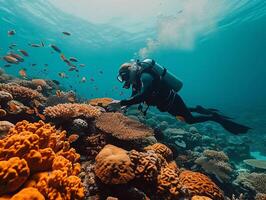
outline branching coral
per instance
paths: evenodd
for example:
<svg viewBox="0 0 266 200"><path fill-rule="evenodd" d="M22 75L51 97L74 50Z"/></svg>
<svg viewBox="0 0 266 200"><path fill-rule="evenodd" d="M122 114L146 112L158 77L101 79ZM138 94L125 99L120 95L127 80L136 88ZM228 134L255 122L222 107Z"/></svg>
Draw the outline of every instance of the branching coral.
<svg viewBox="0 0 266 200"><path fill-rule="evenodd" d="M101 130L107 133L112 135L114 137L121 140L135 140L144 138L153 135L153 131L152 129L137 121L129 118L120 113L103 113L97 118L96 122L96 126Z"/></svg>
<svg viewBox="0 0 266 200"><path fill-rule="evenodd" d="M47 116L53 118L59 118L66 119L80 117L90 118L94 118L100 115L100 111L96 108L90 105L86 104L82 104L72 103L74 104L68 103L64 103L66 104L59 104L55 106L50 106L45 108L44 113Z"/></svg>
<svg viewBox="0 0 266 200"><path fill-rule="evenodd" d="M230 176L233 170L232 169L229 163L228 164L229 158L223 153L225 152L220 152L212 150L205 150L203 153L203 155L195 160L195 163L201 165L202 168L208 173L213 174L222 182L226 182L230 180Z"/></svg>
<svg viewBox="0 0 266 200"><path fill-rule="evenodd" d="M179 176L180 182L180 183L182 186L182 190L189 194L190 196L199 195L206 196L216 200L220 200L224 199L223 195L221 191L215 183L211 181L208 177L203 174L186 170L186 171L181 172Z"/></svg>
<svg viewBox="0 0 266 200"><path fill-rule="evenodd" d="M96 99L92 99L88 101L89 104L93 106L98 106L106 108L113 100L112 98L94 98Z"/></svg>
<svg viewBox="0 0 266 200"><path fill-rule="evenodd" d="M164 199L178 199L178 198L180 194L181 185L179 183L178 171L179 171L175 163L173 162L171 162L171 163L162 168L159 175L157 179L157 192L160 197Z"/></svg>
<svg viewBox="0 0 266 200"><path fill-rule="evenodd" d="M135 176L134 172L132 168L132 163L126 151L122 149L112 145L106 145L100 152L96 157L95 172L97 176L103 183L108 184L124 184L135 178Z"/></svg>
<svg viewBox="0 0 266 200"><path fill-rule="evenodd" d="M6 161L0 161L0 194L2 194L15 191L16 190L26 181L30 174L30 170L28 166L26 161L17 157L13 157Z"/></svg>
<svg viewBox="0 0 266 200"><path fill-rule="evenodd" d="M13 97L15 99L29 101L29 100L31 101L36 100L42 102L45 100L45 97L40 93L35 90L25 87L15 84L7 83L9 84L0 84L0 90L10 93Z"/></svg>
<svg viewBox="0 0 266 200"><path fill-rule="evenodd" d="M10 200L45 200L44 196L35 188L31 187L28 187L23 189L13 196L12 197Z"/></svg>
<svg viewBox="0 0 266 200"><path fill-rule="evenodd" d="M150 145L144 148L144 150L149 151L147 150L151 150L156 151L154 152L161 155L167 160L172 160L173 154L172 150L165 145L161 143L156 143L152 145Z"/></svg>

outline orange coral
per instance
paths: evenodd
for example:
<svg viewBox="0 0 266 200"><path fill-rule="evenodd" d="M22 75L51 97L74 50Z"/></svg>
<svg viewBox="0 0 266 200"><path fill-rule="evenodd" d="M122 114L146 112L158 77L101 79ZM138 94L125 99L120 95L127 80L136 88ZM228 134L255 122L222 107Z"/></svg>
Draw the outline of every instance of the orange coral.
<svg viewBox="0 0 266 200"><path fill-rule="evenodd" d="M184 170L186 171L181 172L180 177L179 175L180 183L182 186L182 190L187 192L188 194L192 196L195 195L201 195L205 196L218 200L224 199L223 195L221 191L217 185L213 182L206 176L203 174L197 172L193 172L188 170Z"/></svg>
<svg viewBox="0 0 266 200"><path fill-rule="evenodd" d="M15 99L23 99L29 101L30 99L30 101L34 100L43 101L45 100L45 97L40 93L35 90L22 86L21 86L17 84L13 84L10 83L6 84L0 84L0 90L10 93L14 98Z"/></svg>
<svg viewBox="0 0 266 200"><path fill-rule="evenodd" d="M133 150L129 152L129 155L131 160L134 165L134 172L136 176L136 178L139 178L148 182L151 182L156 180L158 175L160 171L160 167L162 166L162 163L164 163L157 154L153 152L140 152Z"/></svg>
<svg viewBox="0 0 266 200"><path fill-rule="evenodd" d="M30 169L29 169L26 161L17 157L13 157L15 158L11 158L7 161L0 161L0 194L2 194L15 191L16 190L26 181L30 174Z"/></svg>
<svg viewBox="0 0 266 200"><path fill-rule="evenodd" d="M81 180L76 176L69 176L64 172L60 170L55 170L43 176L40 179L36 186L39 191L44 195L46 199L53 200L70 200L74 199L78 200L84 198L84 189L82 185Z"/></svg>
<svg viewBox="0 0 266 200"><path fill-rule="evenodd" d="M179 197L180 193L181 185L179 184L178 169L175 163L176 162L171 162L171 163L161 169L160 173L157 179L157 191L161 198L162 197L164 199L176 199Z"/></svg>
<svg viewBox="0 0 266 200"><path fill-rule="evenodd" d="M10 200L45 200L44 196L35 188L31 187L28 187L23 189L13 196L12 197Z"/></svg>
<svg viewBox="0 0 266 200"><path fill-rule="evenodd" d="M100 110L92 106L87 104L70 103L66 103L64 104L59 104L55 106L50 106L45 108L44 113L47 116L53 118L65 118L65 119L78 117L93 118L99 116L101 112L100 111Z"/></svg>
<svg viewBox="0 0 266 200"><path fill-rule="evenodd" d="M89 100L88 103L93 106L98 106L106 108L113 100L112 98L96 98Z"/></svg>
<svg viewBox="0 0 266 200"><path fill-rule="evenodd" d="M122 149L112 145L106 145L100 152L96 157L95 169L95 173L96 175L103 183L108 184L124 184L128 182L133 179L134 179L135 175L133 170L131 167L132 164L128 155L126 151Z"/></svg>
<svg viewBox="0 0 266 200"><path fill-rule="evenodd" d="M144 148L144 150L149 151L147 150L151 150L155 151L155 153L162 155L165 159L170 160L172 160L173 155L172 150L165 145L161 143L156 143L152 145L150 145Z"/></svg>
<svg viewBox="0 0 266 200"><path fill-rule="evenodd" d="M53 161L52 169L55 170L60 170L68 173L66 174L68 175L76 175L80 172L81 168L79 163L76 163L74 164L64 157L62 156L56 156L54 160Z"/></svg>
<svg viewBox="0 0 266 200"><path fill-rule="evenodd" d="M129 118L120 113L103 113L97 118L96 122L96 126L101 130L112 135L112 136L121 140L130 140L141 139L153 135L153 131L152 129L137 121Z"/></svg>
<svg viewBox="0 0 266 200"><path fill-rule="evenodd" d="M199 196L195 195L197 196L193 196L191 200L213 200L211 198L204 196Z"/></svg>

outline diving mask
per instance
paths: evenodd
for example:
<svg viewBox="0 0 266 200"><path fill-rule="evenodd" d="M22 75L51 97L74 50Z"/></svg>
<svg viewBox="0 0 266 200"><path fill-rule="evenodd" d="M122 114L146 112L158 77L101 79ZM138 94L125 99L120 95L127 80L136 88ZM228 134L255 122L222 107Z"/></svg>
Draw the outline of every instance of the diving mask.
<svg viewBox="0 0 266 200"><path fill-rule="evenodd" d="M130 79L129 75L129 71L123 71L125 72L120 72L117 77L117 80L122 83L123 82L125 82L123 86L123 88L128 89L130 88L130 84L129 77Z"/></svg>

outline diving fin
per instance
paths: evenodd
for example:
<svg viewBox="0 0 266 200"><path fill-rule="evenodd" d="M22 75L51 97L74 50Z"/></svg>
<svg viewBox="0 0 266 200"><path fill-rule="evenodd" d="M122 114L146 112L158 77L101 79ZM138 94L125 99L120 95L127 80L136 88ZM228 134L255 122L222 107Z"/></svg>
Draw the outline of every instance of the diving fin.
<svg viewBox="0 0 266 200"><path fill-rule="evenodd" d="M252 128L242 125L232 121L225 118L224 118L218 114L214 114L213 117L214 115L214 121L220 124L223 128L232 133L236 135L240 134L247 133L248 130Z"/></svg>
<svg viewBox="0 0 266 200"><path fill-rule="evenodd" d="M198 113L208 115L218 115L223 118L226 119L231 119L233 118L223 115L222 115L218 112L221 112L217 109L213 108L205 108L199 105L198 104L194 110L195 111Z"/></svg>

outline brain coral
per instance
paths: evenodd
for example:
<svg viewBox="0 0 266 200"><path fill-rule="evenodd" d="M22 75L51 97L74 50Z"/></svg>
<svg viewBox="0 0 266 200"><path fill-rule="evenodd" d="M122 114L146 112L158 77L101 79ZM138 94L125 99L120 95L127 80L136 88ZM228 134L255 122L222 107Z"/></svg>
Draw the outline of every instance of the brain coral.
<svg viewBox="0 0 266 200"><path fill-rule="evenodd" d="M153 135L153 131L152 129L137 121L129 118L120 113L103 113L97 118L96 123L96 127L103 131L112 135L112 136L121 140L128 140L141 139Z"/></svg>
<svg viewBox="0 0 266 200"><path fill-rule="evenodd" d="M166 160L161 160L161 156L160 158L156 153L152 152L140 152L133 150L129 152L129 155L131 160L134 165L134 172L137 178L144 180L148 182L152 182L156 180L163 162Z"/></svg>
<svg viewBox="0 0 266 200"><path fill-rule="evenodd" d="M112 145L106 145L99 153L96 157L95 169L95 173L96 175L103 183L108 184L124 184L128 182L133 179L134 179L135 176L134 172L132 168L132 163L126 151L122 149Z"/></svg>
<svg viewBox="0 0 266 200"><path fill-rule="evenodd" d="M30 174L30 169L29 169L26 161L17 157L13 157L15 158L11 158L7 161L0 161L0 194L6 193L8 192L12 192L16 190L26 181Z"/></svg>
<svg viewBox="0 0 266 200"><path fill-rule="evenodd" d="M155 153L162 155L165 159L170 160L172 160L173 155L172 150L165 145L161 143L156 143L152 145L150 145L144 148L144 150L149 151L147 150L151 150L155 151Z"/></svg>
<svg viewBox="0 0 266 200"><path fill-rule="evenodd" d="M27 187L29 188L25 188L19 191L18 193L13 196L12 197L10 200L45 200L44 196L35 188L31 187Z"/></svg>
<svg viewBox="0 0 266 200"><path fill-rule="evenodd" d="M164 199L170 199L168 200L174 199L178 199L180 194L181 185L179 184L178 169L175 163L173 162L171 162L171 163L162 168L159 175L157 179L157 192L160 197Z"/></svg>
<svg viewBox="0 0 266 200"><path fill-rule="evenodd" d="M224 199L223 195L221 191L216 184L211 181L208 177L203 174L196 172L194 172L187 170L184 171L179 174L180 183L182 186L182 190L189 194L189 196L197 195L206 196L212 198L216 200L220 200Z"/></svg>
<svg viewBox="0 0 266 200"><path fill-rule="evenodd" d="M92 106L87 104L69 103L65 103L63 104L58 104L54 106L50 106L45 108L44 113L47 116L53 118L59 118L66 119L79 117L92 118L99 116L101 112L100 111L100 110Z"/></svg>
<svg viewBox="0 0 266 200"><path fill-rule="evenodd" d="M15 99L29 101L36 100L41 101L41 102L45 100L45 97L40 93L35 90L25 87L15 84L7 83L9 84L0 84L0 90L10 93L13 97Z"/></svg>

